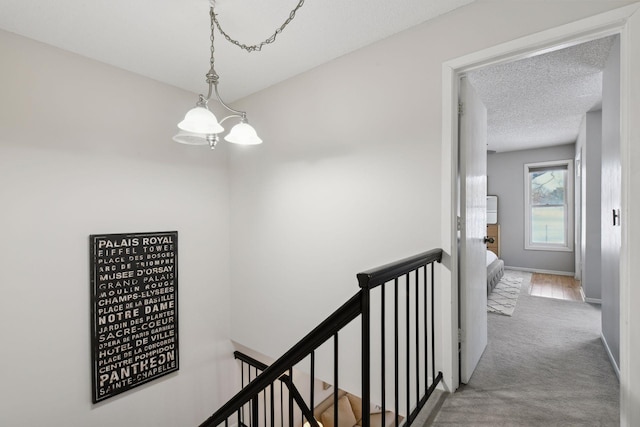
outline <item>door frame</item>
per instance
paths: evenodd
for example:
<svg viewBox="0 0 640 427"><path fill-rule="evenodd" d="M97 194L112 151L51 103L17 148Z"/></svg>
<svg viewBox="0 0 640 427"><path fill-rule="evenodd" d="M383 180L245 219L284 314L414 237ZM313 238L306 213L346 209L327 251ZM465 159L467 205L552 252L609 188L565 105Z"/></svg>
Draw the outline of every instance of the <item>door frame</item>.
<svg viewBox="0 0 640 427"><path fill-rule="evenodd" d="M445 62L442 67L442 164L452 166L442 170L442 246L446 255L443 259L442 292L443 319L442 356L445 387L452 391L459 386L458 358L458 267L456 210L459 197L456 182L458 171L458 116L459 78L464 73L490 65L518 60L619 33L621 41L621 134L622 200L621 212L624 218L630 218L637 203L629 190L631 181L640 181L640 177L631 173L632 156L640 157L640 152L632 150L631 141L640 137L640 127L631 121L632 114L640 112L640 86L632 81L631 68L640 67L638 56L631 53L640 50L640 46L631 46L632 41L638 42L639 25L631 27L628 23L629 18L640 9L640 2L511 41ZM640 268L635 268L629 261L638 250L631 235L638 237L638 233L623 219L620 276L620 353L621 425L627 425L636 417L640 417L640 411L633 409L632 398L633 379L640 375L631 365L632 357L631 353L640 352L630 325L631 319L630 305L633 298L640 300L640 295L630 289L630 279L634 273L640 274Z"/></svg>

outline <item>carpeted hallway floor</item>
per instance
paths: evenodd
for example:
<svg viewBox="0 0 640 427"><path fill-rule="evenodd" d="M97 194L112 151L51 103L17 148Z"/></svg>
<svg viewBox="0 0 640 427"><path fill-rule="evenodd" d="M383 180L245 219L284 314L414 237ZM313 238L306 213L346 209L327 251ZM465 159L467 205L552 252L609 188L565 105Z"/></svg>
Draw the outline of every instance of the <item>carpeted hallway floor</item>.
<svg viewBox="0 0 640 427"><path fill-rule="evenodd" d="M579 302L558 300L528 295L530 273L509 272L522 275L525 280L512 317L489 313L489 343L470 382L448 397L432 425L438 426L619 426L619 384L600 338L600 316L599 307Z"/></svg>

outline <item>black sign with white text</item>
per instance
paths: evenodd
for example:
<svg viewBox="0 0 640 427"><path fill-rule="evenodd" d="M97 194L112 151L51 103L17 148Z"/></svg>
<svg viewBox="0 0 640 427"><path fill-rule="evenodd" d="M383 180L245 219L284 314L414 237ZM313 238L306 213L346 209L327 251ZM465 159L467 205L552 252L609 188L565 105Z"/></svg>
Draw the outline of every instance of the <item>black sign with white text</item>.
<svg viewBox="0 0 640 427"><path fill-rule="evenodd" d="M177 260L178 234L176 230L170 232L90 235L92 349L92 395L94 404L179 369L178 324L178 267Z"/></svg>

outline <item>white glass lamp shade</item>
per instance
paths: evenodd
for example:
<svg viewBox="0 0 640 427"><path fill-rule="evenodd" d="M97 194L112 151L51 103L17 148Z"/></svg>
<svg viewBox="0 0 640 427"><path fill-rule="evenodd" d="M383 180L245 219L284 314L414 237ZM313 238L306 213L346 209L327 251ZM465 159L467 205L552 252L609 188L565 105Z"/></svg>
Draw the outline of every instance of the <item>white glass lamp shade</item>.
<svg viewBox="0 0 640 427"><path fill-rule="evenodd" d="M178 124L178 128L187 132L199 134L215 134L220 133L225 130L219 123L214 114L206 108L202 107L195 107L188 111L184 119Z"/></svg>
<svg viewBox="0 0 640 427"><path fill-rule="evenodd" d="M231 130L228 135L223 138L230 143L245 145L254 145L261 144L263 141L258 137L256 132L254 128L244 121L235 125Z"/></svg>
<svg viewBox="0 0 640 427"><path fill-rule="evenodd" d="M189 132L184 131L180 130L173 138L174 141L182 144L191 145L210 145L205 134L200 134Z"/></svg>

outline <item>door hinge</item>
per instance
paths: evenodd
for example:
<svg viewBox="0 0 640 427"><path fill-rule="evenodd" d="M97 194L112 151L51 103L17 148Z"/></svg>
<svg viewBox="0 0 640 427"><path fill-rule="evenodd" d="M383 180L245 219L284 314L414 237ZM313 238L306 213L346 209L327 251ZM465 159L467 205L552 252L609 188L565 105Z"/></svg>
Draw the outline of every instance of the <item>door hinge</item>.
<svg viewBox="0 0 640 427"><path fill-rule="evenodd" d="M456 224L458 232L462 230L462 221L460 216L457 216Z"/></svg>
<svg viewBox="0 0 640 427"><path fill-rule="evenodd" d="M461 115L463 114L464 108L463 110L463 105L462 101L459 101L458 106L458 114Z"/></svg>
<svg viewBox="0 0 640 427"><path fill-rule="evenodd" d="M462 343L462 329L459 328L458 331L458 343Z"/></svg>

